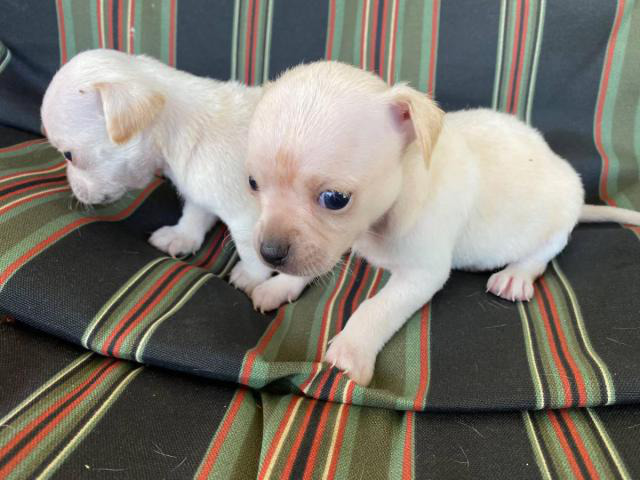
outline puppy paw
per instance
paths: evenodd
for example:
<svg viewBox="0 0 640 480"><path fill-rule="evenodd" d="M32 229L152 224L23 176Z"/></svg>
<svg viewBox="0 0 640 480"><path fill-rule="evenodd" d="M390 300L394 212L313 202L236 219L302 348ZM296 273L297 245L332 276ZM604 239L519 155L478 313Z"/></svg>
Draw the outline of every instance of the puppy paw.
<svg viewBox="0 0 640 480"><path fill-rule="evenodd" d="M279 274L256 286L251 295L253 303L255 309L263 313L277 308L286 303L290 303L296 300L306 285L306 282L298 277L294 277L287 275Z"/></svg>
<svg viewBox="0 0 640 480"><path fill-rule="evenodd" d="M255 275L247 269L245 263L241 260L235 265L230 274L229 280L232 285L248 294L250 297L256 286L265 281L265 277Z"/></svg>
<svg viewBox="0 0 640 480"><path fill-rule="evenodd" d="M363 386L367 386L371 381L373 375L375 364L376 354L367 343L366 340L353 338L346 332L342 331L330 341L330 345L324 357L324 361L342 370L355 382Z"/></svg>
<svg viewBox="0 0 640 480"><path fill-rule="evenodd" d="M489 279L487 285L487 291L492 293L497 296L510 301L529 301L533 296L534 292L533 281L529 273L506 269L492 275Z"/></svg>
<svg viewBox="0 0 640 480"><path fill-rule="evenodd" d="M149 239L150 244L162 251L166 252L173 257L194 253L200 248L203 239L190 236L175 226L165 226L155 231Z"/></svg>

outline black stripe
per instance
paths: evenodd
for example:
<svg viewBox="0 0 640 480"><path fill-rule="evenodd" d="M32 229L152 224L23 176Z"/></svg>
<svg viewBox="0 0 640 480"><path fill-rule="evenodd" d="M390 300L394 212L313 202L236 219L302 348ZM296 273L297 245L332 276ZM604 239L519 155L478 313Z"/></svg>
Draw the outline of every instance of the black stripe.
<svg viewBox="0 0 640 480"><path fill-rule="evenodd" d="M69 405L76 399L93 386L103 372L117 361L116 359L110 359L101 366L96 372L92 372L87 375L89 378L95 374L94 380L86 385L60 405L46 417L27 435L18 442L14 446L3 458L0 458L0 468L10 461L12 457L16 455L19 451L35 437L50 423Z"/></svg>
<svg viewBox="0 0 640 480"><path fill-rule="evenodd" d="M347 292L347 297L345 301L343 312L343 319L345 320L342 325L345 325L355 309L353 308L354 300L357 291L360 285L365 269L366 271L367 266L366 262L362 260L358 262L356 273L354 271L355 279L349 292Z"/></svg>
<svg viewBox="0 0 640 480"><path fill-rule="evenodd" d="M42 184L42 185L54 182L61 181L65 181L65 175L60 175L58 176L50 177L46 178L33 180L28 182L17 185L12 186L3 190L0 190L0 197L4 196L10 193L18 192L19 191L33 186Z"/></svg>
<svg viewBox="0 0 640 480"><path fill-rule="evenodd" d="M147 280L151 276L152 276L157 269L169 260L169 257L164 258L156 264L143 275L130 285L130 286L107 310L102 317L102 321L99 323L104 323L119 307L123 303L130 293L134 291L139 285ZM92 345L100 329L98 323L86 342L88 346Z"/></svg>
<svg viewBox="0 0 640 480"><path fill-rule="evenodd" d="M157 298L162 290L177 276L190 266L186 264L182 264L166 278L164 280L160 285L153 286L153 292L146 301L137 308L127 322L123 325L120 328L107 347L107 353L113 355L115 346L119 339L124 333L128 327L130 325L135 322L140 315L145 309L149 305Z"/></svg>
<svg viewBox="0 0 640 480"><path fill-rule="evenodd" d="M581 455L568 427L566 423L563 418L558 411L554 410L548 410L549 414L555 416L566 439L571 451L576 459L577 464L579 468L583 474L584 478L591 478L588 471L585 460Z"/></svg>

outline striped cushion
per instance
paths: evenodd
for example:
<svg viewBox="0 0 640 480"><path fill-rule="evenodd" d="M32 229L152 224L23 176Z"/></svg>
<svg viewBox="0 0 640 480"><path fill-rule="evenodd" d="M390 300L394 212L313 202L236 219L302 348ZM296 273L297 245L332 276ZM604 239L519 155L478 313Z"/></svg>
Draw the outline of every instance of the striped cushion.
<svg viewBox="0 0 640 480"><path fill-rule="evenodd" d="M300 61L328 58L349 62L377 73L390 83L404 81L433 94L446 110L483 105L513 113L541 130L554 149L568 159L581 174L590 200L640 209L638 120L640 7L633 2L519 0L495 2L464 0L253 0L217 1L55 0L25 16L22 4L3 5L0 20L0 119L0 150L0 310L6 318L44 331L107 357L83 352L12 326L6 330L42 363L22 366L15 341L0 351L0 387L13 394L0 397L0 417L12 428L0 429L0 477L24 478L56 472L60 478L72 478L93 468L120 469L119 462L91 463L107 446L94 428L108 430L109 460L126 459L131 478L156 478L176 467L177 476L290 478L344 478L351 476L480 478L630 476L638 469L635 407L610 407L640 402L640 299L636 293L640 277L640 230L610 225L580 225L566 248L536 285L535 299L526 304L512 304L483 293L488 274L457 272L431 303L415 314L381 352L371 386L363 389L320 362L329 339L340 331L357 306L384 286L389 274L351 256L329 276L312 285L298 301L267 317L253 311L248 298L228 285L225 277L237 259L224 225L213 228L199 253L183 259L169 259L146 243L150 231L176 221L181 207L173 189L160 180L112 205L85 209L72 200L64 175L64 158L44 141L13 129L37 132L40 97L56 68L83 49L102 47L147 54L197 74L259 85ZM155 412L185 411L155 443L123 453L110 441L135 434L118 426L118 418L142 422L145 432L157 427ZM140 363L207 377L206 381L145 368ZM166 469L156 475L137 464L135 458L143 458ZM172 454L159 440L167 435L183 446ZM166 405L152 399L156 388L164 392Z"/></svg>

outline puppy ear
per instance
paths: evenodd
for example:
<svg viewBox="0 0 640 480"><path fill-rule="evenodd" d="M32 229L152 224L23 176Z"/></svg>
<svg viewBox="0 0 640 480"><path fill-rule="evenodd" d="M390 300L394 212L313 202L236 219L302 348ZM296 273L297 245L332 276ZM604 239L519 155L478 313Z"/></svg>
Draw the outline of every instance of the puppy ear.
<svg viewBox="0 0 640 480"><path fill-rule="evenodd" d="M405 132L408 144L415 140L418 141L427 169L430 165L431 154L441 130L444 113L430 96L403 84L399 84L390 89L392 114L400 130Z"/></svg>
<svg viewBox="0 0 640 480"><path fill-rule="evenodd" d="M165 97L160 93L134 82L100 82L92 85L100 94L106 123L107 131L112 142L116 144L123 144L127 142L136 134L150 125L164 107Z"/></svg>

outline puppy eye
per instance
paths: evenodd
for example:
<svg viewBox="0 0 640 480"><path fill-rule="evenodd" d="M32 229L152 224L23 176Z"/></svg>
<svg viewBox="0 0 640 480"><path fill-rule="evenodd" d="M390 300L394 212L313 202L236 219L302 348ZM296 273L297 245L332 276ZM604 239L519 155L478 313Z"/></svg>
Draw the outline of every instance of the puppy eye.
<svg viewBox="0 0 640 480"><path fill-rule="evenodd" d="M258 191L258 185L254 178L250 176L249 177L249 182L250 188L254 191Z"/></svg>
<svg viewBox="0 0 640 480"><path fill-rule="evenodd" d="M336 191L324 191L319 195L318 199L319 205L330 210L339 210L344 208L350 203L351 194L344 193Z"/></svg>
<svg viewBox="0 0 640 480"><path fill-rule="evenodd" d="M63 156L70 162L73 160L71 152L67 151L68 152L63 152Z"/></svg>

